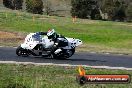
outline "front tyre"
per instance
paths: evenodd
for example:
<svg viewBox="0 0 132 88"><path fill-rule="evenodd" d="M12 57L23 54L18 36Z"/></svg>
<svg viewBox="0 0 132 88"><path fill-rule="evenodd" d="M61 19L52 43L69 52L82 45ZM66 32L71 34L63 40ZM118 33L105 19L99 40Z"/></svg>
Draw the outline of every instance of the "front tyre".
<svg viewBox="0 0 132 88"><path fill-rule="evenodd" d="M71 48L72 53L71 57L75 52L75 48L73 48L72 50Z"/></svg>
<svg viewBox="0 0 132 88"><path fill-rule="evenodd" d="M20 46L16 49L16 54L19 56L27 57L29 54L28 55L28 50L24 49Z"/></svg>
<svg viewBox="0 0 132 88"><path fill-rule="evenodd" d="M57 55L53 53L52 56L54 59L60 59L64 60L72 56L75 52L75 48L74 48L70 50L66 50L58 54Z"/></svg>
<svg viewBox="0 0 132 88"><path fill-rule="evenodd" d="M75 48L74 48L70 50L67 50L67 53L66 58L68 58L72 56L75 52Z"/></svg>

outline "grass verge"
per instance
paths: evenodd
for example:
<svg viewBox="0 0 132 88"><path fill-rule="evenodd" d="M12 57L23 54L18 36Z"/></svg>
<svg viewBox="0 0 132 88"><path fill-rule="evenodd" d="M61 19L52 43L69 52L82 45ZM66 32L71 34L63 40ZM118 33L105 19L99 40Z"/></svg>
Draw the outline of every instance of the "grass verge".
<svg viewBox="0 0 132 88"><path fill-rule="evenodd" d="M76 75L78 74L77 67L68 67L50 66L40 66L30 65L6 64L0 64L0 88L130 88L132 86L132 82L129 84L87 84L83 86L79 85L76 81ZM86 72L88 74L132 74L132 71L120 70L114 70L100 69L88 68L84 68L87 69Z"/></svg>
<svg viewBox="0 0 132 88"><path fill-rule="evenodd" d="M51 28L57 29L56 30L57 32L66 36L71 37L78 38L82 40L84 44L82 45L80 50L87 51L107 52L108 52L132 54L132 23L113 22L101 21L95 21L83 19L77 19L76 22L73 23L71 18L51 16L41 15L33 15L28 13L15 11L1 11L0 14L0 30L7 31L19 32L24 33L35 32L42 31L46 31Z"/></svg>

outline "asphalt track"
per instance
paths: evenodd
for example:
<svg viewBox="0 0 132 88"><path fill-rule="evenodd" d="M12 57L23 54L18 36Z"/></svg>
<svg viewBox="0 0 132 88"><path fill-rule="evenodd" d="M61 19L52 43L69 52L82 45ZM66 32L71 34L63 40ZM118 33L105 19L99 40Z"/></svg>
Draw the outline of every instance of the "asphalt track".
<svg viewBox="0 0 132 88"><path fill-rule="evenodd" d="M61 64L77 65L81 65L96 66L103 66L118 67L132 68L132 56L124 55L119 55L103 54L90 53L82 52L76 52L72 57L65 60L49 59L48 59L41 57L36 57L32 56L28 57L20 57L15 54L15 50L16 50L15 48L7 47L0 47L0 61L4 62L9 61L22 62L26 62L41 63L46 63Z"/></svg>

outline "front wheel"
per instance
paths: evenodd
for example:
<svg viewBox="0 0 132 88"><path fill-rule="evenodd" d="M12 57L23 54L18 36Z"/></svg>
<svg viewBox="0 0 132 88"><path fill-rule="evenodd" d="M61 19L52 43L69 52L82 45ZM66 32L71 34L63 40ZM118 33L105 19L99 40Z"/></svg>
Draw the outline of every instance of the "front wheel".
<svg viewBox="0 0 132 88"><path fill-rule="evenodd" d="M74 48L70 50L67 50L67 58L71 57L75 52L75 48Z"/></svg>
<svg viewBox="0 0 132 88"><path fill-rule="evenodd" d="M57 55L53 53L52 56L52 58L57 59L66 59L72 56L75 52L75 48L69 50L65 50L58 54Z"/></svg>
<svg viewBox="0 0 132 88"><path fill-rule="evenodd" d="M27 57L29 54L28 55L28 50L24 49L20 46L16 49L16 54L19 56Z"/></svg>

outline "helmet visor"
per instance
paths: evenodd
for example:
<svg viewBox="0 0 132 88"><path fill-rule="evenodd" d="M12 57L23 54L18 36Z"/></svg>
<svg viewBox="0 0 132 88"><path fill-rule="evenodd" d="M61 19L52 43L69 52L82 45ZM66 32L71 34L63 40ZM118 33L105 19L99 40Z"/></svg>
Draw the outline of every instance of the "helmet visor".
<svg viewBox="0 0 132 88"><path fill-rule="evenodd" d="M54 35L50 35L49 37L48 35L48 39L53 39L54 37Z"/></svg>

